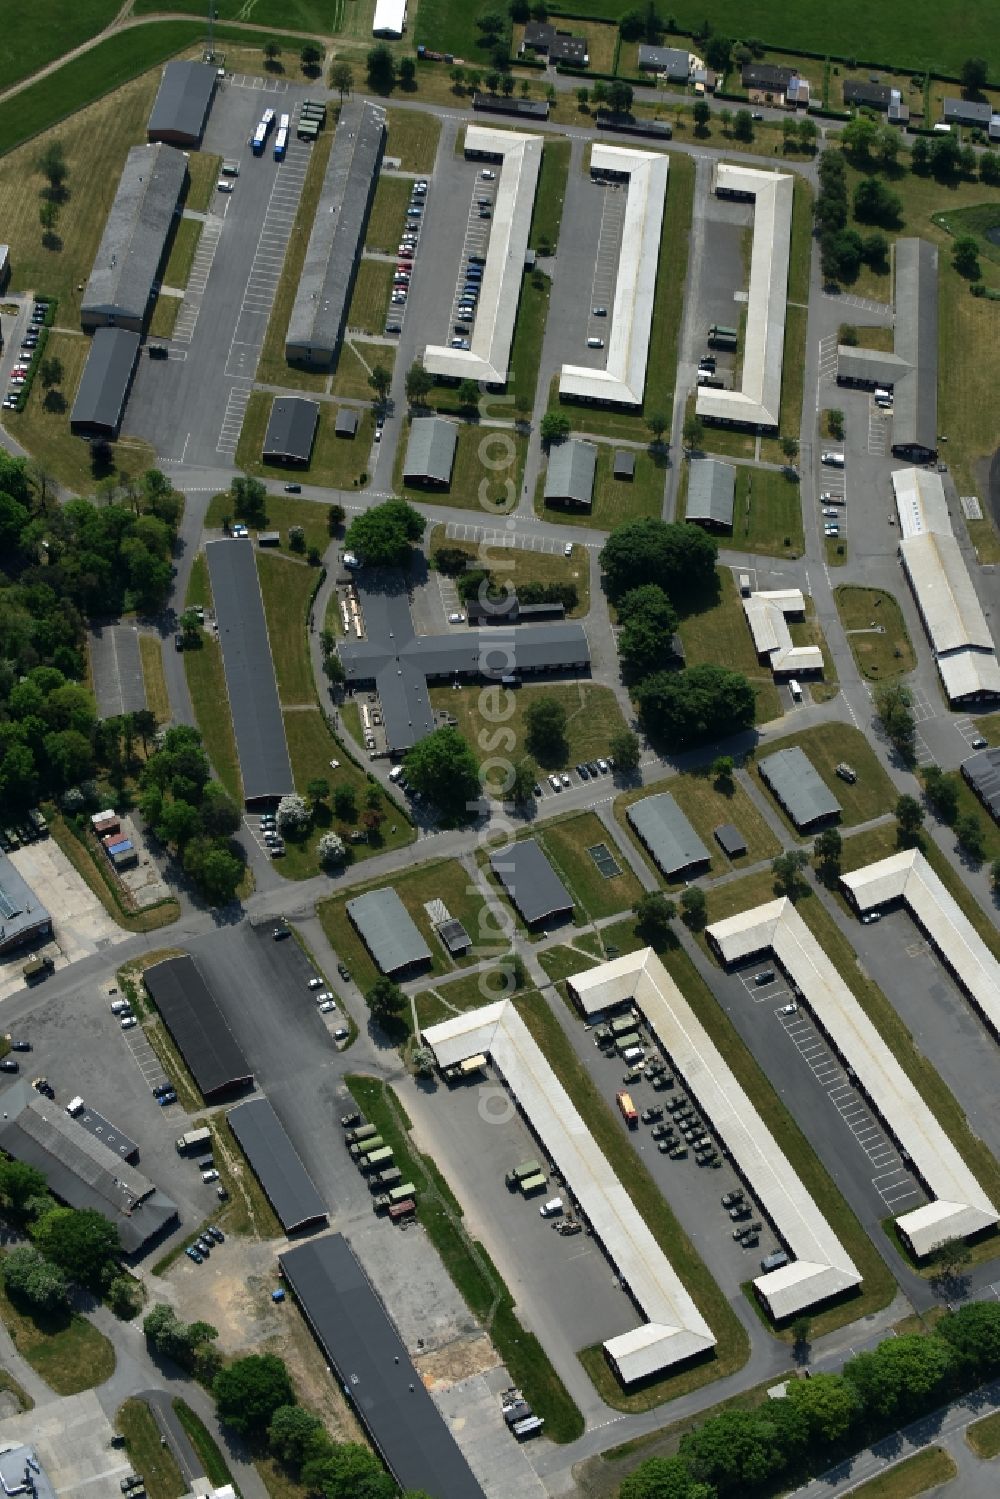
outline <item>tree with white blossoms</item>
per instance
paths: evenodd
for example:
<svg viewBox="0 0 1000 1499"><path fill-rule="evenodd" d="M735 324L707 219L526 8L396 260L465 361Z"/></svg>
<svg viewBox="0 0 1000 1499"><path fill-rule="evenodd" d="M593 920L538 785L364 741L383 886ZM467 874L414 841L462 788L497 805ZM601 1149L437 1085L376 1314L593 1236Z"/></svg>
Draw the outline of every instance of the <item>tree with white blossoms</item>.
<svg viewBox="0 0 1000 1499"><path fill-rule="evenodd" d="M278 826L282 832L301 833L309 828L311 821L311 812L305 799L298 795L290 794L282 797L278 805L277 814Z"/></svg>
<svg viewBox="0 0 1000 1499"><path fill-rule="evenodd" d="M342 863L346 856L346 847L343 839L334 832L330 831L323 834L317 845L317 852L320 863L324 866Z"/></svg>

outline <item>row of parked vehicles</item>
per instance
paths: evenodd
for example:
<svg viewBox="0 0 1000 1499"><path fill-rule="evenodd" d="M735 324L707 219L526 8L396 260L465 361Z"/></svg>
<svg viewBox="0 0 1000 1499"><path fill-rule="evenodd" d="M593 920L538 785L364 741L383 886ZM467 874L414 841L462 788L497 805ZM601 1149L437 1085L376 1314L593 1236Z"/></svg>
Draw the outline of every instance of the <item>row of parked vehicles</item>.
<svg viewBox="0 0 1000 1499"><path fill-rule="evenodd" d="M21 342L19 356L12 369L8 391L3 400L3 406L8 409L18 408L21 402L22 392L28 378L31 361L37 350L40 339L40 331L47 318L50 304L44 300L36 300L33 306L30 324Z"/></svg>
<svg viewBox="0 0 1000 1499"><path fill-rule="evenodd" d="M611 756L587 762L581 762L574 767L576 774L583 783L593 779L598 779L600 775L609 773L614 768L614 760ZM548 778L550 786L557 792L572 786L572 781L568 772L552 773ZM536 784L535 795L542 795L542 787Z"/></svg>
<svg viewBox="0 0 1000 1499"><path fill-rule="evenodd" d="M367 1181L371 1192L373 1209L376 1214L386 1214L391 1221L407 1221L416 1211L416 1187L411 1181L403 1182L403 1173L395 1162L392 1149L385 1142L375 1125L368 1123L360 1113L355 1111L341 1117L341 1123L350 1155Z"/></svg>
<svg viewBox="0 0 1000 1499"><path fill-rule="evenodd" d="M5 852L13 852L25 844L45 838L48 834L48 824L41 811L36 808L30 810L21 822L9 825L0 830L0 848Z"/></svg>

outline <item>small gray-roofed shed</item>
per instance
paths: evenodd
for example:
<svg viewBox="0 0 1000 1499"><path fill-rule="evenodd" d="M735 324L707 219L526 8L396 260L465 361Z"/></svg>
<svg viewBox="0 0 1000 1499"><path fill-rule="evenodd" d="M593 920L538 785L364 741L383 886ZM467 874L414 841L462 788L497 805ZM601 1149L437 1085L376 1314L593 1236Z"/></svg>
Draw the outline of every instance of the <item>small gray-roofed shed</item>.
<svg viewBox="0 0 1000 1499"><path fill-rule="evenodd" d="M779 751L758 762L759 773L797 828L805 829L819 822L839 816L842 809L801 748L797 746Z"/></svg>
<svg viewBox="0 0 1000 1499"><path fill-rule="evenodd" d="M384 1306L345 1239L339 1234L325 1235L280 1254L279 1265L327 1361L394 1479L403 1491L419 1490L440 1499L483 1499L483 1494L449 1428L413 1363Z"/></svg>
<svg viewBox="0 0 1000 1499"><path fill-rule="evenodd" d="M166 64L147 126L147 139L151 142L162 141L177 145L197 146L201 140L217 81L216 68L200 62L175 60Z"/></svg>
<svg viewBox="0 0 1000 1499"><path fill-rule="evenodd" d="M410 483L424 483L442 487L450 486L458 438L458 425L453 421L437 417L421 417L412 420L403 468L403 480Z"/></svg>
<svg viewBox="0 0 1000 1499"><path fill-rule="evenodd" d="M328 1217L326 1206L267 1097L255 1097L227 1111L227 1121L287 1234Z"/></svg>
<svg viewBox="0 0 1000 1499"><path fill-rule="evenodd" d="M728 823L716 827L713 831L714 836L725 854L731 859L745 855L747 851L747 846L743 836L735 825Z"/></svg>
<svg viewBox="0 0 1000 1499"><path fill-rule="evenodd" d="M713 459L699 459L690 461L687 500L685 520L692 521L731 530L733 523L736 470L733 466Z"/></svg>
<svg viewBox="0 0 1000 1499"><path fill-rule="evenodd" d="M637 64L640 70L667 74L670 78L686 80L689 76L690 62L690 53L685 49L653 46L641 43L638 48Z"/></svg>
<svg viewBox="0 0 1000 1499"><path fill-rule="evenodd" d="M571 914L573 907L573 900L535 839L518 841L491 856L490 866L527 924L532 925L557 916Z"/></svg>
<svg viewBox="0 0 1000 1499"><path fill-rule="evenodd" d="M380 970L389 975L430 962L432 956L422 936L395 890L388 887L368 892L347 902L347 913Z"/></svg>
<svg viewBox="0 0 1000 1499"><path fill-rule="evenodd" d="M295 791L253 547L249 539L226 539L207 543L205 550L217 620L230 708L246 804L275 799Z"/></svg>
<svg viewBox="0 0 1000 1499"><path fill-rule="evenodd" d="M1000 821L1000 748L989 748L977 752L963 761L960 766L962 775L979 799L994 818Z"/></svg>
<svg viewBox="0 0 1000 1499"><path fill-rule="evenodd" d="M936 456L938 444L937 401L938 368L938 248L926 239L900 238L894 244L895 276L895 351L911 368L911 372L897 381L894 390L892 447L895 454L920 460Z"/></svg>
<svg viewBox="0 0 1000 1499"><path fill-rule="evenodd" d="M357 433L359 424L358 412L352 408L344 407L337 411L335 426L335 436L354 439Z"/></svg>
<svg viewBox="0 0 1000 1499"><path fill-rule="evenodd" d="M627 810L628 820L662 872L670 879L710 864L710 854L672 796L665 793L645 798L629 806Z"/></svg>
<svg viewBox="0 0 1000 1499"><path fill-rule="evenodd" d="M81 326L87 329L107 324L141 332L152 303L154 287L187 175L187 160L183 153L171 146L160 143L130 148L83 296L80 311Z"/></svg>
<svg viewBox="0 0 1000 1499"><path fill-rule="evenodd" d="M454 918L450 918L435 927L437 934L452 955L460 955L468 951L471 946L471 938L461 922Z"/></svg>
<svg viewBox="0 0 1000 1499"><path fill-rule="evenodd" d="M140 338L138 333L124 328L103 326L94 332L70 417L71 430L81 435L95 435L116 438L123 418L138 358Z"/></svg>
<svg viewBox="0 0 1000 1499"><path fill-rule="evenodd" d="M143 981L175 1043L205 1098L248 1085L253 1081L252 1071L212 993L192 958L186 955L162 960L144 970Z"/></svg>
<svg viewBox="0 0 1000 1499"><path fill-rule="evenodd" d="M262 451L264 462L305 465L309 464L319 415L319 403L299 397L280 397L273 400Z"/></svg>
<svg viewBox="0 0 1000 1499"><path fill-rule="evenodd" d="M339 349L383 151L386 129L384 108L356 99L343 101L288 326L285 348L287 360L330 367Z"/></svg>
<svg viewBox="0 0 1000 1499"><path fill-rule="evenodd" d="M613 477L617 480L633 480L635 471L635 452L627 450L615 450L613 458Z"/></svg>
<svg viewBox="0 0 1000 1499"><path fill-rule="evenodd" d="M5 853L0 852L0 952L8 951L31 940L51 933L51 918L49 912Z"/></svg>
<svg viewBox="0 0 1000 1499"><path fill-rule="evenodd" d="M544 498L547 503L562 503L585 507L592 506L597 456L596 445L582 440L571 438L555 444L550 449L545 481Z"/></svg>

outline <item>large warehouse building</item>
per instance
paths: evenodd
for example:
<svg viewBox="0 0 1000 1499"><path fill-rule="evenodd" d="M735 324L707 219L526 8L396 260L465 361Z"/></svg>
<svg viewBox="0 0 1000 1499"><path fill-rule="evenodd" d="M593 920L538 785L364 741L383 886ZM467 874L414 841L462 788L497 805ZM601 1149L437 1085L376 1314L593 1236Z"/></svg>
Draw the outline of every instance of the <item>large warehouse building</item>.
<svg viewBox="0 0 1000 1499"><path fill-rule="evenodd" d="M268 1099L256 1096L227 1111L227 1121L283 1228L288 1234L325 1222L328 1215L324 1202Z"/></svg>
<svg viewBox="0 0 1000 1499"><path fill-rule="evenodd" d="M434 1053L438 1068L444 1070L474 1056L489 1055L544 1151L593 1230L594 1242L602 1247L630 1299L646 1322L603 1342L605 1354L625 1385L651 1378L676 1365L709 1354L717 1341L689 1292L618 1179L549 1062L512 1003L503 999L424 1030L421 1037Z"/></svg>
<svg viewBox="0 0 1000 1499"><path fill-rule="evenodd" d="M989 701L1000 695L1000 668L992 635L959 543L953 532L941 475L924 469L909 468L893 472L892 478L900 529L900 556L933 650L945 693L953 706L968 705Z"/></svg>
<svg viewBox="0 0 1000 1499"><path fill-rule="evenodd" d="M140 335L126 328L102 326L95 329L70 416L70 429L79 436L116 439L119 433L139 357Z"/></svg>
<svg viewBox="0 0 1000 1499"><path fill-rule="evenodd" d="M792 175L720 162L715 166L713 184L718 195L754 199L754 220L741 389L729 390L700 386L697 396L696 415L711 423L776 430L779 424L794 181Z"/></svg>
<svg viewBox="0 0 1000 1499"><path fill-rule="evenodd" d="M383 152L386 132L386 115L382 107L352 98L343 102L288 327L285 346L286 360L316 368L331 368L338 355Z"/></svg>
<svg viewBox="0 0 1000 1499"><path fill-rule="evenodd" d="M147 141L164 142L177 146L197 147L200 143L214 95L218 76L215 66L194 61L174 60L166 64L147 126Z"/></svg>
<svg viewBox="0 0 1000 1499"><path fill-rule="evenodd" d="M206 1101L247 1087L253 1084L253 1073L214 996L192 958L186 955L162 960L144 970L144 984Z"/></svg>
<svg viewBox="0 0 1000 1499"><path fill-rule="evenodd" d="M1000 1216L960 1153L791 901L784 897L707 927L708 940L725 965L737 964L770 952L799 992L799 1006L804 1004L840 1059L855 1075L860 1091L874 1109L901 1150L905 1151L922 1186L932 1200L894 1220L916 1257L926 1256L945 1240L971 1236L994 1226Z"/></svg>
<svg viewBox="0 0 1000 1499"><path fill-rule="evenodd" d="M53 934L50 914L6 854L0 853L0 953L9 952L34 941L45 940Z"/></svg>
<svg viewBox="0 0 1000 1499"><path fill-rule="evenodd" d="M142 332L154 298L154 290L188 173L186 156L172 146L154 143L130 148L81 304L81 326L87 330L106 325Z"/></svg>
<svg viewBox="0 0 1000 1499"><path fill-rule="evenodd" d="M477 314L468 350L432 345L425 347L423 364L429 374L504 386L508 378L510 352L519 300L543 144L540 137L471 123L466 128L465 153L468 158L498 162L500 167Z"/></svg>
<svg viewBox="0 0 1000 1499"><path fill-rule="evenodd" d="M793 1317L860 1284L861 1275L675 982L651 948L647 948L569 977L567 989L587 1018L627 1005L637 1007L666 1055L696 1099L699 1110L713 1127L794 1261L756 1278L753 1286L776 1320Z"/></svg>
<svg viewBox="0 0 1000 1499"><path fill-rule="evenodd" d="M246 806L273 802L295 790L253 546L249 540L225 539L208 543L205 548L242 783Z"/></svg>
<svg viewBox="0 0 1000 1499"><path fill-rule="evenodd" d="M591 148L591 173L595 179L627 182L627 193L605 365L603 369L565 364L560 371L559 392L561 397L624 407L642 406L669 166L667 154L609 145L596 140Z"/></svg>

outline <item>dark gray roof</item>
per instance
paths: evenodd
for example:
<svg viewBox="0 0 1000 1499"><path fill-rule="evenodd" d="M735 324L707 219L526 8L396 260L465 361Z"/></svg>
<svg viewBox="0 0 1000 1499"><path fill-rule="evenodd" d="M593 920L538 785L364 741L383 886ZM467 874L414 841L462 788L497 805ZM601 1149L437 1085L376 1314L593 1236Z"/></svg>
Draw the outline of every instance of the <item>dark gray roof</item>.
<svg viewBox="0 0 1000 1499"><path fill-rule="evenodd" d="M671 795L660 794L640 800L627 808L627 818L663 873L671 879L699 865L707 865L711 859L708 851Z"/></svg>
<svg viewBox="0 0 1000 1499"><path fill-rule="evenodd" d="M994 112L993 108L988 101L979 102L971 101L956 97L946 97L943 102L943 121L973 125L983 128L988 127Z"/></svg>
<svg viewBox="0 0 1000 1499"><path fill-rule="evenodd" d="M246 1086L253 1081L252 1071L213 995L192 958L187 955L160 961L144 970L144 982L165 1024L204 1097Z"/></svg>
<svg viewBox="0 0 1000 1499"><path fill-rule="evenodd" d="M624 478L633 478L635 470L635 452L627 450L615 450L613 460L613 475L615 479Z"/></svg>
<svg viewBox="0 0 1000 1499"><path fill-rule="evenodd" d="M216 68L203 63L175 60L166 64L147 127L147 137L150 141L165 140L196 146L200 141L217 82Z"/></svg>
<svg viewBox="0 0 1000 1499"><path fill-rule="evenodd" d="M380 1300L343 1236L338 1234L321 1237L279 1255L279 1264L326 1358L378 1452L402 1490L422 1490L438 1499L483 1499L482 1492Z"/></svg>
<svg viewBox="0 0 1000 1499"><path fill-rule="evenodd" d="M758 767L762 777L798 829L806 828L819 821L839 815L842 809L801 748L797 746L774 753L761 761Z"/></svg>
<svg viewBox="0 0 1000 1499"><path fill-rule="evenodd" d="M336 416L335 431L336 435L354 437L357 432L359 424L359 416L356 409L345 407L339 409Z"/></svg>
<svg viewBox="0 0 1000 1499"><path fill-rule="evenodd" d="M187 175L187 160L182 152L168 145L159 144L133 146L129 152L81 303L81 323L85 326L112 316L120 322L145 320L168 236Z"/></svg>
<svg viewBox="0 0 1000 1499"><path fill-rule="evenodd" d="M135 1253L177 1215L177 1206L157 1190L149 1179L126 1163L57 1104L40 1097L24 1080L3 1091L0 1124L0 1149L43 1172L53 1193L70 1207L95 1209L115 1224L125 1253Z"/></svg>
<svg viewBox="0 0 1000 1499"><path fill-rule="evenodd" d="M47 909L24 879L6 854L0 852L0 951L16 946L37 934L51 930L51 919Z"/></svg>
<svg viewBox="0 0 1000 1499"><path fill-rule="evenodd" d="M72 431L93 432L116 437L123 417L138 357L140 340L139 334L126 329L103 326L95 330L72 410L70 421Z"/></svg>
<svg viewBox="0 0 1000 1499"><path fill-rule="evenodd" d="M292 398L280 397L273 400L261 456L267 461L308 464L319 418L319 402L298 397Z"/></svg>
<svg viewBox="0 0 1000 1499"><path fill-rule="evenodd" d="M799 73L796 68L768 63L751 61L743 64L741 77L743 87L762 89L786 89L788 82Z"/></svg>
<svg viewBox="0 0 1000 1499"><path fill-rule="evenodd" d="M555 444L550 448L545 483L544 496L545 500L560 500L588 506L592 504L597 455L596 445L582 440L571 438Z"/></svg>
<svg viewBox="0 0 1000 1499"><path fill-rule="evenodd" d="M97 1111L85 1104L73 1117L80 1126L122 1160L131 1164L139 1159L139 1147L132 1139Z"/></svg>
<svg viewBox="0 0 1000 1499"><path fill-rule="evenodd" d="M454 917L437 925L435 929L439 937L451 953L464 953L471 945L471 939L463 924Z"/></svg>
<svg viewBox="0 0 1000 1499"><path fill-rule="evenodd" d="M326 1206L268 1099L257 1097L240 1104L227 1112L227 1121L287 1234L327 1218Z"/></svg>
<svg viewBox="0 0 1000 1499"><path fill-rule="evenodd" d="M458 425L454 421L436 417L414 418L411 424L403 469L404 480L411 482L425 481L444 486L450 484L458 438Z"/></svg>
<svg viewBox="0 0 1000 1499"><path fill-rule="evenodd" d="M347 902L346 911L380 970L389 975L409 967L431 961L431 952L396 891L390 887L367 892Z"/></svg>
<svg viewBox="0 0 1000 1499"><path fill-rule="evenodd" d="M731 858L745 854L747 850L747 845L743 836L735 825L729 823L718 826L714 830L714 835L721 848Z"/></svg>
<svg viewBox="0 0 1000 1499"><path fill-rule="evenodd" d="M278 798L295 790L290 764L253 547L250 539L226 539L207 543L206 552L232 719L246 802Z"/></svg>
<svg viewBox="0 0 1000 1499"><path fill-rule="evenodd" d="M910 369L897 354L886 351L841 345L838 349L837 378L893 387Z"/></svg>
<svg viewBox="0 0 1000 1499"><path fill-rule="evenodd" d="M518 841L491 856L491 867L524 920L530 925L559 914L572 912L573 900L537 842L533 839Z"/></svg>
<svg viewBox="0 0 1000 1499"><path fill-rule="evenodd" d="M674 78L688 78L691 54L685 49L653 46L641 43L638 48L638 66L640 70L653 70L660 73L665 73Z"/></svg>
<svg viewBox="0 0 1000 1499"><path fill-rule="evenodd" d="M1000 821L1000 748L991 748L977 752L962 762L960 768L963 776L992 816Z"/></svg>
<svg viewBox="0 0 1000 1499"><path fill-rule="evenodd" d="M514 115L534 119L547 119L549 114L549 103L543 100L519 99L486 93L475 92L473 99L473 107L475 111Z"/></svg>
<svg viewBox="0 0 1000 1499"><path fill-rule="evenodd" d="M734 500L736 472L734 466L712 459L698 459L690 461L687 503L685 518L690 521L704 521L731 529L733 522Z"/></svg>
<svg viewBox="0 0 1000 1499"><path fill-rule="evenodd" d="M385 141L385 111L380 106L349 98L343 103L297 289L286 340L287 358L308 357L332 360L340 343Z"/></svg>
<svg viewBox="0 0 1000 1499"><path fill-rule="evenodd" d="M902 238L895 241L895 352L910 366L911 372L897 381L894 388L892 445L894 450L922 450L936 455L938 445L937 400L938 370L938 250L931 242L917 238Z"/></svg>
<svg viewBox="0 0 1000 1499"><path fill-rule="evenodd" d="M876 84L863 80L845 80L843 87L844 102L848 104L865 104L875 108L887 110L892 98L892 90L890 86L882 84Z"/></svg>
<svg viewBox="0 0 1000 1499"><path fill-rule="evenodd" d="M404 581L395 575L365 569L354 577L364 618L366 639L339 641L338 650L348 685L374 682L379 697L389 749L400 754L436 728L426 680L430 678L473 678L519 671L530 672L589 665L589 646L582 626L572 621L518 627L504 631L502 641L494 643L495 630L491 627L440 636L416 636Z"/></svg>

